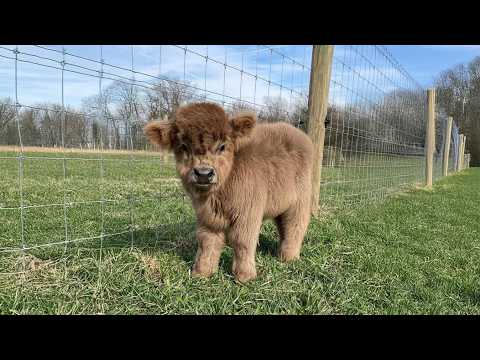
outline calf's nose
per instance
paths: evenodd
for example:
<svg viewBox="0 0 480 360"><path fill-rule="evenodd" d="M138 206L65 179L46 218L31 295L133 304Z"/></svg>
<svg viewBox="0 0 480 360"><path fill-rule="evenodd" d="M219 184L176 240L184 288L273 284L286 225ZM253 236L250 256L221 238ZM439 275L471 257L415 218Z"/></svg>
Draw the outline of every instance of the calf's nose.
<svg viewBox="0 0 480 360"><path fill-rule="evenodd" d="M210 167L195 167L193 170L195 178L198 183L211 183L213 180L215 173L214 169Z"/></svg>

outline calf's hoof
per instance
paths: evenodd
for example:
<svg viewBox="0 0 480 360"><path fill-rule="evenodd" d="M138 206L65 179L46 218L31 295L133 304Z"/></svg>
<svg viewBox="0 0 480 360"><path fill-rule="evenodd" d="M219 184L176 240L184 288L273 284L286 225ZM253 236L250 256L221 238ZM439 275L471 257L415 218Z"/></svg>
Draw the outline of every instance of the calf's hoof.
<svg viewBox="0 0 480 360"><path fill-rule="evenodd" d="M279 253L279 255L280 261L285 262L289 262L297 260L300 258L300 255L298 251L294 251L287 249L281 249Z"/></svg>
<svg viewBox="0 0 480 360"><path fill-rule="evenodd" d="M212 276L215 272L215 270L213 269L200 269L194 266L194 267L191 272L192 277L201 278L208 278Z"/></svg>
<svg viewBox="0 0 480 360"><path fill-rule="evenodd" d="M241 283L246 283L256 278L257 276L256 270L254 269L252 270L240 270L234 271L234 274L235 280Z"/></svg>

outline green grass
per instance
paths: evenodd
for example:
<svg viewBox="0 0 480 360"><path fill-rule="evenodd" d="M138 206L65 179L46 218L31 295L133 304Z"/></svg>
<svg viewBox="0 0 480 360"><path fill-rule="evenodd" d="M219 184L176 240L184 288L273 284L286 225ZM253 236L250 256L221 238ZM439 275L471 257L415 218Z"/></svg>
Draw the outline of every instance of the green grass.
<svg viewBox="0 0 480 360"><path fill-rule="evenodd" d="M92 238L88 240L33 249L25 253L0 251L0 313L72 313L135 314L144 313L177 314L407 314L480 313L480 220L480 169L471 169L438 181L432 191L418 190L396 195L382 202L331 213L320 220L313 220L308 230L300 261L289 264L281 264L275 256L278 235L271 222L266 222L262 230L257 258L259 277L251 283L242 286L234 282L231 274L232 250L228 247L223 254L218 274L209 280L191 278L189 273L196 249L194 237L195 221L189 203L182 199L182 191L171 179L175 172L171 166L161 166L159 160L135 155L136 162L120 161L130 157L107 155L103 165L103 180L98 180L102 165L96 160L66 160L67 180L63 182L63 160L25 159L23 196L26 206L57 203L62 206L24 209L24 245L33 246L65 240L65 213L67 217L67 239ZM2 178L0 187L0 246L3 250L21 246L21 215L19 209L18 159L0 159ZM99 239L103 223L104 234L119 234ZM26 155L52 157L52 154L35 153ZM101 204L101 196L114 201ZM64 208L64 199L73 204ZM83 158L99 156L82 154ZM77 201L93 201L81 205ZM66 154L73 158L79 154Z"/></svg>

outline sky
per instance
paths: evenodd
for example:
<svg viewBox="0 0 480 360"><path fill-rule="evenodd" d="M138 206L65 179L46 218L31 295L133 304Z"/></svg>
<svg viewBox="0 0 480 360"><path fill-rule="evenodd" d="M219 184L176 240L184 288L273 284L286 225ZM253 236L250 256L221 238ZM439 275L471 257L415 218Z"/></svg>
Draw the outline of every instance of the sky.
<svg viewBox="0 0 480 360"><path fill-rule="evenodd" d="M141 88L147 88L160 79L169 78L179 82L188 81L199 95L204 95L210 100L232 102L240 100L256 105L264 103L266 97L282 97L289 105L308 94L309 71L311 60L311 46L258 45L244 46L137 45L133 46L48 46L19 46L18 61L15 65L14 45L0 45L0 98L18 98L19 103L32 106L41 103L62 103L79 108L83 99L99 93L99 87L106 88L114 79L137 84ZM356 91L389 91L399 86L410 86L401 73L395 70L395 66L383 56L381 51L371 46L335 46L332 78L344 89L356 87ZM399 64L423 87L430 87L438 73L460 63L465 63L480 55L480 45L411 45L392 46L386 45L387 49ZM345 92L333 90L331 96L340 104L349 100ZM391 81L382 80L378 73L385 74ZM100 80L101 59L103 59L103 75ZM62 73L62 59L65 65Z"/></svg>
<svg viewBox="0 0 480 360"><path fill-rule="evenodd" d="M392 54L415 79L423 86L428 87L432 86L434 78L442 71L462 63L467 63L477 56L480 56L480 45L396 45L388 47Z"/></svg>
<svg viewBox="0 0 480 360"><path fill-rule="evenodd" d="M106 87L116 78L128 83L134 80L137 85L149 87L160 79L168 78L180 82L186 81L195 86L196 93L207 94L210 100L233 102L240 99L255 104L262 102L266 96L281 96L289 100L307 91L311 51L310 47L302 46L193 46L173 46L102 46L65 46L66 53L63 57L61 46L19 46L16 78L15 75L14 46L0 46L0 97L18 98L19 103L31 104L41 102L62 102L62 93L64 104L79 107L82 99L99 93L99 86ZM104 61L102 83L99 82L100 59ZM62 75L61 64L63 59L67 62Z"/></svg>

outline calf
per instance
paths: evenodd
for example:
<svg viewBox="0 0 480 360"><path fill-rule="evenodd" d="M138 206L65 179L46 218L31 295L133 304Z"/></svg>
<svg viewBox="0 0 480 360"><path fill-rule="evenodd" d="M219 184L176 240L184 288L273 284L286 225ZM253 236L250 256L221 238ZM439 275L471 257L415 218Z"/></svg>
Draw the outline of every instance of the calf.
<svg viewBox="0 0 480 360"><path fill-rule="evenodd" d="M220 106L209 103L197 103L180 107L171 120L149 122L143 130L150 141L165 150L172 151L176 160L176 168L185 189L190 197L197 216L197 234L198 248L192 272L194 276L208 277L217 271L221 252L226 243L233 247L234 253L232 270L236 280L243 283L256 277L255 255L262 221L267 218L274 219L280 235L279 257L283 261L290 261L299 258L302 242L310 219L312 162L313 145L307 135L287 123L256 124L256 116L252 113L241 113L229 117Z"/></svg>

